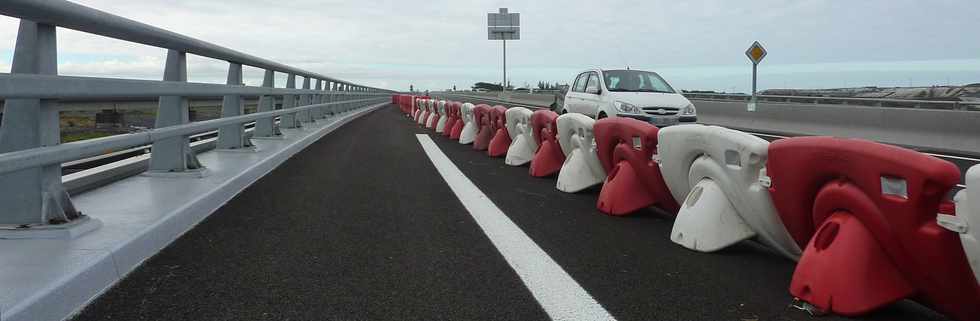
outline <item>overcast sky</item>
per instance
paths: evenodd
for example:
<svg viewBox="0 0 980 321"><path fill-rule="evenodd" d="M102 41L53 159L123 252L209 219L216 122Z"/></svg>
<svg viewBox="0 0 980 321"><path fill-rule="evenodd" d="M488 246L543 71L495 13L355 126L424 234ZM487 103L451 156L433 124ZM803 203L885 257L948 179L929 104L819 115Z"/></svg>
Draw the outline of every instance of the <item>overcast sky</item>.
<svg viewBox="0 0 980 321"><path fill-rule="evenodd" d="M325 1L303 0L276 1L188 0L79 0L81 4L290 65L368 85L405 91L410 83L421 89L468 88L474 81L501 81L501 43L487 40L486 14L504 6L522 14L522 40L508 42L508 75L514 85L533 84L540 80L568 82L576 72L591 67L651 69L659 71L676 86L686 89L745 90L750 86L750 65L742 52L755 40L761 41L770 52L760 69L760 87L823 87L873 85L923 85L980 82L980 43L975 35L980 28L980 0L865 0L859 1L777 0L515 1L436 0L400 1ZM61 74L161 79L165 50L60 29L59 38ZM190 60L189 73L192 81L221 82L227 67L225 63L199 57ZM17 29L17 20L0 16L0 71L8 72ZM255 68L245 71L250 83L258 83L261 72Z"/></svg>

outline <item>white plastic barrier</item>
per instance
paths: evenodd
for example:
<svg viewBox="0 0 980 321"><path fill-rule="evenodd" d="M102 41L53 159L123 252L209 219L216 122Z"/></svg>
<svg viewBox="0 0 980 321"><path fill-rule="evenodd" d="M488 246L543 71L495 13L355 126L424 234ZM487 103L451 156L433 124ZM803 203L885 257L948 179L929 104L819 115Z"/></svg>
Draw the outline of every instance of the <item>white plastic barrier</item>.
<svg viewBox="0 0 980 321"><path fill-rule="evenodd" d="M435 128L437 133L444 133L448 115L447 108L448 102L444 100L439 101L438 109L439 119L436 124Z"/></svg>
<svg viewBox="0 0 980 321"><path fill-rule="evenodd" d="M956 206L956 216L941 214L938 217L938 223L944 227L960 234L961 243L968 259L976 280L980 283L980 165L975 165L967 170L966 179L966 183L967 189L958 192L954 199Z"/></svg>
<svg viewBox="0 0 980 321"><path fill-rule="evenodd" d="M784 226L773 205L768 189L760 180L764 175L769 143L762 139L746 133L717 126L689 125L681 125L662 128L658 135L658 155L662 174L673 196L681 205L671 233L672 241L693 250L705 252L715 251L753 237L787 257L796 260L801 254L801 250Z"/></svg>
<svg viewBox="0 0 980 321"><path fill-rule="evenodd" d="M505 158L505 164L512 166L521 166L530 162L538 148L538 144L534 138L530 123L530 119L533 113L531 110L523 107L511 107L505 114L507 129L512 141Z"/></svg>
<svg viewBox="0 0 980 321"><path fill-rule="evenodd" d="M432 100L431 103L429 113L427 118L425 122L425 128L433 128L435 124L435 120L439 117L439 110L440 101L436 100Z"/></svg>
<svg viewBox="0 0 980 321"><path fill-rule="evenodd" d="M418 118L417 119L418 124L420 125L424 125L430 113L430 110L429 112L432 99L424 99L422 102L422 110Z"/></svg>
<svg viewBox="0 0 980 321"><path fill-rule="evenodd" d="M464 126L461 132L459 142L461 144L468 144L473 143L477 135L478 127L474 122L474 117L473 110L476 106L471 103L464 103L462 107L462 119L464 122Z"/></svg>
<svg viewBox="0 0 980 321"><path fill-rule="evenodd" d="M594 119L585 115L577 113L568 113L557 117L557 137L561 148L566 157L559 174L556 187L561 191L572 193L580 191L603 182L606 177L606 173L598 157L593 131Z"/></svg>

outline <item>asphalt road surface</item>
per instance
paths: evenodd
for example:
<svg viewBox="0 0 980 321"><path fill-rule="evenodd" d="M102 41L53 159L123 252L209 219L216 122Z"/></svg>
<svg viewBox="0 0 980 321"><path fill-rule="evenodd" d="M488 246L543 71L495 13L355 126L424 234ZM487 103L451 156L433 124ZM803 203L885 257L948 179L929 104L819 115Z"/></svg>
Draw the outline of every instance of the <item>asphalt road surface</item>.
<svg viewBox="0 0 980 321"><path fill-rule="evenodd" d="M485 225L511 222L571 278L562 282L579 286L617 320L814 320L808 313L790 307L788 288L795 264L750 241L713 254L692 252L669 241L672 218L652 208L628 217L609 217L595 210L597 190L568 195L555 189L555 178L530 178L527 167L513 167L441 136L430 135L436 146L486 197L503 215L479 223L448 184L423 148L415 134L430 134L405 118L394 106L358 118L317 142L242 192L210 217L149 260L77 315L73 320L548 320L554 313L544 307L549 295L533 292L540 280L518 272L538 266L525 266L502 254L498 246L513 239L502 239ZM869 320L946 320L914 302L903 301L865 317ZM815 320L847 320L832 315Z"/></svg>

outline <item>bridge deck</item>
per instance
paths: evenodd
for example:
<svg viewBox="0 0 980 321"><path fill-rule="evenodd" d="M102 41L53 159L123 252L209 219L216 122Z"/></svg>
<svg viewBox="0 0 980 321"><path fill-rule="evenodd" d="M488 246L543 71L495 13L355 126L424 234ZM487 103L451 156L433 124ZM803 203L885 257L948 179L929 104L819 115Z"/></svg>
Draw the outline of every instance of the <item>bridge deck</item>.
<svg viewBox="0 0 980 321"><path fill-rule="evenodd" d="M318 141L252 186L124 279L74 318L78 320L436 320L538 320L550 317L448 186L420 146L415 134L428 133L405 119L395 108L385 108L356 120ZM652 210L627 217L608 217L595 210L596 191L568 195L554 188L555 180L528 177L526 167L511 167L440 136L432 136L437 145L480 190L603 307L619 320L809 320L807 313L788 307L791 299L787 289L794 264L749 241L715 254L694 253L669 241L672 221ZM943 320L939 316L911 302L901 302L868 317L875 320Z"/></svg>

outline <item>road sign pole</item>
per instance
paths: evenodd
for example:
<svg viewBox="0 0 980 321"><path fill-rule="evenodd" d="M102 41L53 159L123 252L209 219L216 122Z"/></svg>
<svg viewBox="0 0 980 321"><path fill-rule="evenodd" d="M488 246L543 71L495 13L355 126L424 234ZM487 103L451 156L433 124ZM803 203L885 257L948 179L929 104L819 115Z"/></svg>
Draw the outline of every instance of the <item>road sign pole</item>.
<svg viewBox="0 0 980 321"><path fill-rule="evenodd" d="M502 42L503 40L503 74L502 91L506 91L507 87L506 66L506 36L504 36Z"/></svg>
<svg viewBox="0 0 980 321"><path fill-rule="evenodd" d="M501 85L502 91L506 91L508 83L507 72L506 74L507 63L506 44L507 40L520 40L520 17L519 13L510 13L507 8L500 8L498 13L488 13L488 40L501 40L503 53L502 60L502 73L503 77Z"/></svg>
<svg viewBox="0 0 980 321"><path fill-rule="evenodd" d="M747 106L747 111L751 112L755 112L757 107L757 99L756 95L757 91L757 71L758 63L753 62L752 73L752 90L750 100Z"/></svg>
<svg viewBox="0 0 980 321"><path fill-rule="evenodd" d="M757 71L759 63L764 59L767 53L764 47L756 40L745 53L752 63L752 94L747 105L747 111L753 112L756 110L757 94Z"/></svg>

